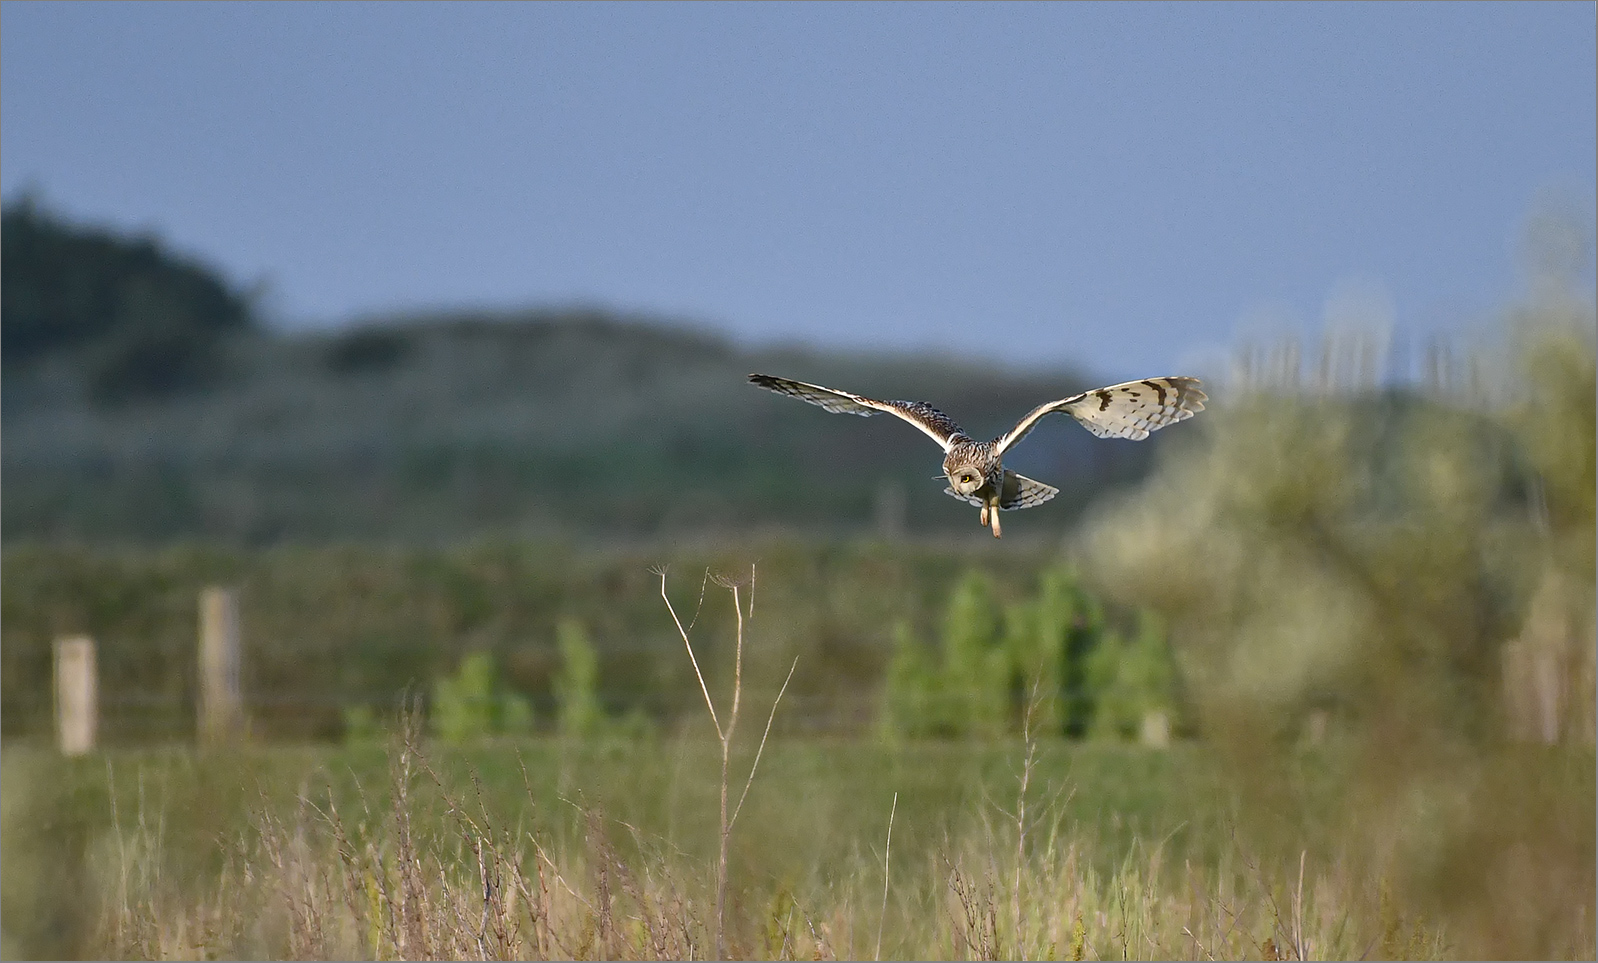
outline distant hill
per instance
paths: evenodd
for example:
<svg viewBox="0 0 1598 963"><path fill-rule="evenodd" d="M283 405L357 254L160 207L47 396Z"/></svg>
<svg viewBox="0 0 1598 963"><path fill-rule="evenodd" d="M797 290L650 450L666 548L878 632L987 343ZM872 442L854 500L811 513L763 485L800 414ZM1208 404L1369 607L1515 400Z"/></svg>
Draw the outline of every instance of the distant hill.
<svg viewBox="0 0 1598 963"><path fill-rule="evenodd" d="M93 396L107 402L167 394L205 384L215 372L219 342L228 334L247 328L252 320L248 299L211 268L175 254L151 237L125 237L100 229L66 223L27 198L5 207L0 223L0 335L6 374L47 357L70 356Z"/></svg>
<svg viewBox="0 0 1598 963"><path fill-rule="evenodd" d="M713 333L658 319L582 311L451 313L377 319L341 331L292 334L266 332L253 322L247 297L211 268L172 253L160 241L64 223L25 199L4 211L3 348L0 530L6 540L156 543L194 539L249 545L294 541L449 541L486 536L634 539L687 533L714 536L774 527L829 532L977 532L972 509L942 494L938 452L922 435L891 419L839 417L747 385L748 372L764 371L882 396L930 401L980 435L995 436L1036 403L1093 386L1074 371L1028 374L942 357L838 354L801 349L746 350ZM1099 441L1063 420L1033 435L1010 459L1016 468L1063 488L1056 502L1031 514L1035 532L1055 532L1103 489L1143 474L1152 446Z"/></svg>
<svg viewBox="0 0 1598 963"><path fill-rule="evenodd" d="M942 494L938 450L916 431L887 418L840 417L747 385L748 372L765 371L883 396L931 400L978 434L998 434L1033 404L1092 386L1075 372L1024 374L936 357L850 356L795 349L747 351L705 332L594 313L529 313L396 319L332 334L243 334L229 341L210 389L111 403L98 401L76 356L46 358L7 371L3 387L3 538L155 542L194 538L249 544L356 539L409 541L521 535L645 537L665 533L719 534L772 526L859 532L904 521L907 532L975 528L974 511ZM1152 446L1096 439L1062 418L1038 431L1010 458L1018 469L1062 487L1062 497L1030 514L1029 523L1056 531L1104 486L1142 476Z"/></svg>

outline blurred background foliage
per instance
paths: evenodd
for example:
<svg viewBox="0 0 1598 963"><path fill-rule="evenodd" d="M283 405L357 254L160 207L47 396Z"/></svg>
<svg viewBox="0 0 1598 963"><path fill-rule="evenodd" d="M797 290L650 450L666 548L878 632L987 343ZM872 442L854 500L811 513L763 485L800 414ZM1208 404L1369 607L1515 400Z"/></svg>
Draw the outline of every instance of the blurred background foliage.
<svg viewBox="0 0 1598 963"><path fill-rule="evenodd" d="M1133 630L1114 626L1073 569L1058 562L1039 571L1036 591L1003 605L997 599L992 581L979 570L970 570L953 586L935 643L929 644L904 620L895 625L892 652L885 674L881 727L890 740L931 736L994 738L1021 731L1050 736L1139 737L1150 713L1161 713L1167 726L1177 707L1176 679L1165 635L1149 612L1123 619Z"/></svg>
<svg viewBox="0 0 1598 963"><path fill-rule="evenodd" d="M1305 807L1305 792L1291 774L1305 748L1325 754L1345 793L1325 829L1359 859L1391 869L1404 902L1449 920L1461 942L1492 955L1554 952L1561 934L1580 927L1594 900L1594 798L1590 772L1595 722L1594 556L1595 321L1593 302L1557 271L1532 272L1524 301L1506 313L1499 338L1452 356L1435 347L1423 384L1413 387L1342 382L1333 351L1301 368L1296 344L1244 357L1224 398L1179 445L1167 449L1148 483L1091 518L1072 553L1107 598L1157 611L1166 623L1196 724L1263 835ZM1527 755L1516 743L1579 746L1572 754Z"/></svg>
<svg viewBox="0 0 1598 963"><path fill-rule="evenodd" d="M1560 718L1547 736L1592 730L1592 647L1575 644L1592 630L1594 571L1594 329L1591 303L1560 299L1517 308L1499 357L1479 359L1473 370L1493 373L1493 382L1347 391L1308 375L1293 385L1238 379L1226 398L1161 464L1146 485L1095 516L1074 551L1109 596L1156 610L1170 623L1187 681L1216 725L1237 706L1248 707L1247 730L1261 734L1254 707L1273 707L1273 733L1293 732L1311 716L1364 730L1419 726L1478 741L1500 733L1506 722L1498 685L1506 645L1556 645L1527 616L1535 610L1558 609L1560 659L1574 659L1561 690L1544 699Z"/></svg>

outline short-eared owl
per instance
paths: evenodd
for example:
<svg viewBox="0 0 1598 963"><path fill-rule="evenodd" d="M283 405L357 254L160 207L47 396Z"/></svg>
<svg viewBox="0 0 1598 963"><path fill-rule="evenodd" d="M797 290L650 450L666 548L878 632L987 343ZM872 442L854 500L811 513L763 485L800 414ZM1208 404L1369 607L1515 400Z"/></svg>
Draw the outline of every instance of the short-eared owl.
<svg viewBox="0 0 1598 963"><path fill-rule="evenodd" d="M1001 537L998 511L1031 508L1054 498L1058 489L1002 468L1003 454L1025 437L1045 414L1058 411L1071 415L1097 437L1141 440L1159 428L1184 420L1203 410L1206 397L1195 377L1160 377L1105 387L1044 404L1027 413L1011 430L990 442L976 442L945 414L925 402L871 399L844 391L762 374L750 374L750 383L818 405L829 412L871 416L885 411L913 424L945 449L943 472L951 485L944 492L981 508L981 524L990 526L995 537Z"/></svg>

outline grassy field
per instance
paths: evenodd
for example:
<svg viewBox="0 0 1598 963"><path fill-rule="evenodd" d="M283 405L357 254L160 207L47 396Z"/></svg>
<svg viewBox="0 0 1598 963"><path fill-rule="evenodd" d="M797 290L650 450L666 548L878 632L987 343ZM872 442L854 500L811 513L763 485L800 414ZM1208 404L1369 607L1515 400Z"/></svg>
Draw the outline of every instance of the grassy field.
<svg viewBox="0 0 1598 963"><path fill-rule="evenodd" d="M207 754L184 749L123 751L67 761L44 749L13 745L4 754L4 925L7 957L703 957L713 955L719 750L702 732L664 740L576 744L559 740L498 741L462 748L398 739L356 747L253 747ZM1302 756L1270 819L1225 780L1215 761L1193 745L1161 750L1068 742L922 743L891 747L863 741L786 740L770 743L732 832L726 946L735 957L1177 957L1427 957L1459 955L1478 944L1404 893L1404 865L1341 846L1328 826L1339 799L1328 758ZM1591 913L1557 928L1556 955L1591 955ZM734 773L746 773L755 740L735 758Z"/></svg>
<svg viewBox="0 0 1598 963"><path fill-rule="evenodd" d="M539 942L536 918L523 919L518 953L649 955L636 930L621 925L604 950L596 946L598 859L608 859L684 900L682 938L707 953L706 908L716 836L717 751L710 741L692 736L663 742L572 745L558 740L484 744L473 748L415 745L410 776L393 778L401 751L393 747L255 749L210 757L177 750L119 753L76 762L21 748L5 754L7 955L22 952L150 955L303 954L415 955L343 904L336 810L358 857L370 857L398 882L405 845L421 854L421 886L432 903L457 896L478 868L450 803L484 835L498 834L509 860L568 900ZM892 925L884 924L887 955L955 951L939 881L957 863L976 885L997 885L992 862L1015 863L1015 813L1025 752L1020 746L929 743L894 750L856 741L785 741L771 745L733 834L731 943L738 954L773 955L767 932L778 923L791 927L788 952L814 953L822 926L833 954L855 958L870 952L881 910L882 858L891 813L898 888L889 880ZM1074 873L1106 882L1192 862L1211 869L1221 861L1227 808L1192 750L1161 753L1053 742L1038 749L1028 785L1031 872L1068 857ZM1121 936L1089 915L1086 953L1114 953ZM286 845L311 888L241 874L293 873L270 852ZM442 926L429 929L429 945L446 954L456 925L434 905ZM316 906L320 948L307 944L309 919L288 905L305 899ZM642 911L619 892L612 912L620 919ZM402 821L414 842L401 845Z"/></svg>

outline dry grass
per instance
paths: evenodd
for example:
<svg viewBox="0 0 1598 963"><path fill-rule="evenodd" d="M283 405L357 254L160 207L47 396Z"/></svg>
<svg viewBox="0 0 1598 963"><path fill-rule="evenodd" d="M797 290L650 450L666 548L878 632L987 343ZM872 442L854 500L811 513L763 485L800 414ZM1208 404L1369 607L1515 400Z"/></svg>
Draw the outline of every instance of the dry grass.
<svg viewBox="0 0 1598 963"><path fill-rule="evenodd" d="M719 787L719 844L716 874L714 940L717 959L726 959L725 910L728 879L728 852L732 828L747 798L767 742L777 709L797 666L796 658L775 698L740 797L729 815L728 796L732 743L740 713L743 687L743 660L746 620L752 620L756 568L752 565L748 582L717 576L717 584L731 592L736 619L736 635L731 708L724 723L717 712L691 641L690 632L693 622L684 627L667 593L666 568L656 569L661 581L661 596L679 632L705 699L705 703L720 746L721 760ZM705 585L712 579L708 570L700 592L700 608L703 602ZM746 583L749 591L746 608L740 593Z"/></svg>
<svg viewBox="0 0 1598 963"><path fill-rule="evenodd" d="M146 800L119 814L98 875L108 882L99 927L100 952L116 958L248 957L459 959L583 958L697 959L716 952L718 867L594 809L581 810L580 833L571 837L502 819L480 791L460 799L434 768L413 723L390 746L388 792L357 788L350 799L304 787L289 808L261 803L247 831L226 841L223 867L205 880L162 875L164 828ZM1340 861L1321 862L1304 854L1278 865L1256 857L1235 840L1214 866L1170 860L1160 841L1139 842L1106 870L1093 841L1062 820L1058 796L1034 801L1027 821L993 804L941 844L893 867L891 845L797 886L754 879L733 887L726 901L726 953L737 958L1209 958L1433 957L1450 953L1447 933L1393 906L1384 880Z"/></svg>

